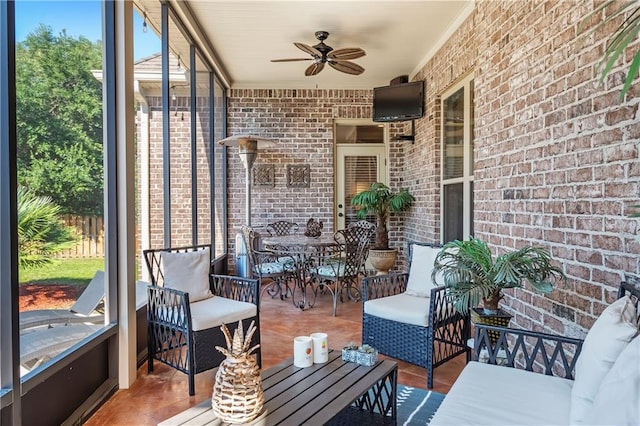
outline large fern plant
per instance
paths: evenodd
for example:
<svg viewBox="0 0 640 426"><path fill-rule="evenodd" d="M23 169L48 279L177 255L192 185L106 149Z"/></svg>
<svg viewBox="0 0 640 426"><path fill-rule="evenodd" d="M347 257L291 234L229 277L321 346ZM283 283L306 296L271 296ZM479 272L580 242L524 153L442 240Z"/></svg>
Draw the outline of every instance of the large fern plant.
<svg viewBox="0 0 640 426"><path fill-rule="evenodd" d="M545 294L552 291L557 280L566 280L566 276L559 267L552 265L550 253L543 248L530 246L500 255L494 259L486 242L473 238L463 241L456 240L445 244L435 259L432 279L436 282L444 279L447 295L458 311L465 313L471 308L483 303L485 311L494 312L498 310L498 303L503 298L502 290L509 288L520 288L526 280L537 292Z"/></svg>

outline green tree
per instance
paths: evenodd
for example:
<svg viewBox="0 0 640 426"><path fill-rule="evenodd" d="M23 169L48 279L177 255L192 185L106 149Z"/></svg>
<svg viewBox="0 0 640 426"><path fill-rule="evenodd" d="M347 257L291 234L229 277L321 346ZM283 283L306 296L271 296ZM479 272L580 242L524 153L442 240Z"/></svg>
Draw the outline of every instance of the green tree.
<svg viewBox="0 0 640 426"><path fill-rule="evenodd" d="M66 213L83 214L102 214L103 208L102 94L101 83L93 77L91 71L102 67L101 44L92 42L82 36L77 39L68 36L64 30L57 36L53 36L51 28L41 25L16 46L16 79L18 131L18 182L39 195L48 196Z"/></svg>
<svg viewBox="0 0 640 426"><path fill-rule="evenodd" d="M52 261L52 255L73 246L77 237L74 229L65 225L60 218L60 207L51 201L50 197L37 196L31 191L24 188L18 188L17 194L18 216L18 257L20 269L39 267Z"/></svg>

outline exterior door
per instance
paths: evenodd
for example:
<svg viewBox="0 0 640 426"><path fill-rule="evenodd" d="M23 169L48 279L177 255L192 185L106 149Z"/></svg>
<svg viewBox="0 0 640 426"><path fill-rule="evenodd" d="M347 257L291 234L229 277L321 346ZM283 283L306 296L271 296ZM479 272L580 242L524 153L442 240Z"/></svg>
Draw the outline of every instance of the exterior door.
<svg viewBox="0 0 640 426"><path fill-rule="evenodd" d="M345 228L348 224L358 221L357 211L351 204L351 199L359 192L369 187L371 183L378 181L386 184L388 180L386 169L386 143L387 135L386 126L377 124L369 120L336 121L334 136L336 151L336 201L335 206L336 216L335 220L336 230ZM370 220L375 221L373 215Z"/></svg>

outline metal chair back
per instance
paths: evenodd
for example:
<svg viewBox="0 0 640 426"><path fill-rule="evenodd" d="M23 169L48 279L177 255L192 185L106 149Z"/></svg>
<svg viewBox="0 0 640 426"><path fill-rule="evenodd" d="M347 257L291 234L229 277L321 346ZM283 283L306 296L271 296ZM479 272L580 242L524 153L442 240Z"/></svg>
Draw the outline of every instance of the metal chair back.
<svg viewBox="0 0 640 426"><path fill-rule="evenodd" d="M282 220L283 221L272 222L274 223L267 224L266 228L268 233L272 236L280 236L292 234L297 233L300 227L296 223Z"/></svg>

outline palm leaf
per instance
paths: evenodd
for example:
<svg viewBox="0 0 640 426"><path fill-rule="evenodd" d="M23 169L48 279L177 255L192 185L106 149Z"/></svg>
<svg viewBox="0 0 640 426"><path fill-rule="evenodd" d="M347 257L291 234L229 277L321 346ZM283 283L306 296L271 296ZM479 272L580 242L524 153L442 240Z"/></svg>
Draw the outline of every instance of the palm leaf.
<svg viewBox="0 0 640 426"><path fill-rule="evenodd" d="M598 68L601 74L600 83L604 81L628 46L640 33L640 2L635 0L631 1L607 0L585 17L579 24L577 28L578 35L594 33L611 24L611 22L628 13L629 14L616 29L607 44L603 57L599 63ZM640 49L636 49L633 59L628 69L624 84L619 97L624 100L624 98L637 74L640 64ZM612 7L616 7L613 11L603 19L600 18L604 10ZM585 31L596 19L600 20L598 24Z"/></svg>

